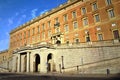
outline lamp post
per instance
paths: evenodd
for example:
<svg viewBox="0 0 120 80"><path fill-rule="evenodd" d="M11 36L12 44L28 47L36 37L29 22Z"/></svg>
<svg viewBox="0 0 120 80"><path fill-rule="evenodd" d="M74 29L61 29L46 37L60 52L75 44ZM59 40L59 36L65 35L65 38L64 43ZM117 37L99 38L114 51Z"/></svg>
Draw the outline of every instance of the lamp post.
<svg viewBox="0 0 120 80"><path fill-rule="evenodd" d="M65 57L61 56L62 62L62 69L64 69L64 65L63 58Z"/></svg>

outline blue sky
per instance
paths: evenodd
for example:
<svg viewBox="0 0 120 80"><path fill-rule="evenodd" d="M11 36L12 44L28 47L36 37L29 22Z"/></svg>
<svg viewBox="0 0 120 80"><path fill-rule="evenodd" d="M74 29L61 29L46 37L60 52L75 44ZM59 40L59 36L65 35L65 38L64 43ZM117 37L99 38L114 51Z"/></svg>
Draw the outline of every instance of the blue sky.
<svg viewBox="0 0 120 80"><path fill-rule="evenodd" d="M9 35L10 31L24 23L47 11L60 5L61 4L65 3L68 0L0 0L0 51L4 50L9 48Z"/></svg>

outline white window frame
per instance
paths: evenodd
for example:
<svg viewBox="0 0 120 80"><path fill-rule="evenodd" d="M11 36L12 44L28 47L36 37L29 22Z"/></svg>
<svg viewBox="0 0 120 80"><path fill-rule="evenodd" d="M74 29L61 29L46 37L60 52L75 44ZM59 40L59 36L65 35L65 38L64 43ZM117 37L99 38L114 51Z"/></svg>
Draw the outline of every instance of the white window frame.
<svg viewBox="0 0 120 80"><path fill-rule="evenodd" d="M85 15L87 13L87 9L84 7L81 8L82 15Z"/></svg>
<svg viewBox="0 0 120 80"><path fill-rule="evenodd" d="M108 14L109 18L114 18L115 17L115 13L113 8L111 9L106 10L108 11ZM112 10L112 14L111 12Z"/></svg>
<svg viewBox="0 0 120 80"><path fill-rule="evenodd" d="M87 17L82 19L83 23L83 26L88 26L89 22L88 23L88 18Z"/></svg>
<svg viewBox="0 0 120 80"><path fill-rule="evenodd" d="M78 22L76 21L73 22L73 27L74 29L78 29Z"/></svg>

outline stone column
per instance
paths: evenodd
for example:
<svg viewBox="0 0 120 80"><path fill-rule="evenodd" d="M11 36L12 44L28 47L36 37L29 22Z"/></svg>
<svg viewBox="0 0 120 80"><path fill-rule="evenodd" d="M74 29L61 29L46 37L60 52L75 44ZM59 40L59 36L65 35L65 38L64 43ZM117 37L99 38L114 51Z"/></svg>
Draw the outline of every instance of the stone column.
<svg viewBox="0 0 120 80"><path fill-rule="evenodd" d="M30 52L27 52L27 66L26 69L27 67L27 72L30 72Z"/></svg>
<svg viewBox="0 0 120 80"><path fill-rule="evenodd" d="M18 55L18 66L17 64L18 68L17 66L17 72L21 72L21 56L19 52Z"/></svg>

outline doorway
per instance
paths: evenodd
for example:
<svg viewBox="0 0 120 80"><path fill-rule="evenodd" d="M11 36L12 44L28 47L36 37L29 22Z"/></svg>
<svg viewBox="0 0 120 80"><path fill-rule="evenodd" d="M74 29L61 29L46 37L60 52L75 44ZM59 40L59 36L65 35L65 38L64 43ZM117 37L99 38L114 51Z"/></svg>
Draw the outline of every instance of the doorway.
<svg viewBox="0 0 120 80"><path fill-rule="evenodd" d="M39 70L40 66L39 68L40 62L40 57L37 53L35 56L35 72L39 72Z"/></svg>

